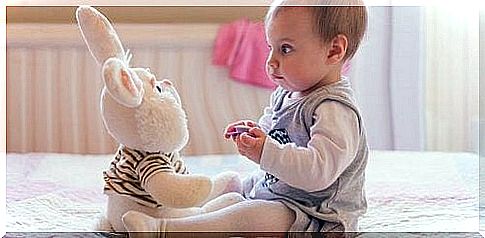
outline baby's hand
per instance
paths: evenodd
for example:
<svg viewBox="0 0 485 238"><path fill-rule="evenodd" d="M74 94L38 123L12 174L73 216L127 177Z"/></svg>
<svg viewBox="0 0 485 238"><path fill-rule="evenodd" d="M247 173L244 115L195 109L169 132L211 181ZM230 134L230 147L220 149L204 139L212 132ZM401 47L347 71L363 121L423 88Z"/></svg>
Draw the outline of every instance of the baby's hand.
<svg viewBox="0 0 485 238"><path fill-rule="evenodd" d="M244 132L240 135L235 138L236 143L239 153L244 156L258 164L260 163L263 147L266 139L266 135L262 129L258 127L251 127L248 132Z"/></svg>
<svg viewBox="0 0 485 238"><path fill-rule="evenodd" d="M248 120L242 120L230 124L227 126L224 132L224 137L227 139L232 138L234 142L235 140L238 136L244 132L249 132L250 128L259 126L254 121Z"/></svg>
<svg viewBox="0 0 485 238"><path fill-rule="evenodd" d="M248 131L252 128L251 127L243 125L236 125L235 127L234 125L235 131L226 133L229 134L233 139L237 137L239 135L245 132L250 132Z"/></svg>

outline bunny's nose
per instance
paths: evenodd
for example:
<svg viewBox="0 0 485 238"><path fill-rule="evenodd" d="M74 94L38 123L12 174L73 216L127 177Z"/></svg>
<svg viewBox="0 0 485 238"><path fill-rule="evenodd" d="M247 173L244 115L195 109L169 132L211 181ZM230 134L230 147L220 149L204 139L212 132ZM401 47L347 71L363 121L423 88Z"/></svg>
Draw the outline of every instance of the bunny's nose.
<svg viewBox="0 0 485 238"><path fill-rule="evenodd" d="M172 86L173 84L171 81L167 79L164 79L160 82L163 84L167 86Z"/></svg>

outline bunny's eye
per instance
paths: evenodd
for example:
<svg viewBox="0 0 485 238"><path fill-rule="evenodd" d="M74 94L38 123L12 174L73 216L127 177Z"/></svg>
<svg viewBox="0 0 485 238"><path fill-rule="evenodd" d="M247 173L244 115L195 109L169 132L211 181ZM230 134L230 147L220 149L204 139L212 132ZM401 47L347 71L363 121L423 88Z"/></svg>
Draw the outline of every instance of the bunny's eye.
<svg viewBox="0 0 485 238"><path fill-rule="evenodd" d="M162 91L161 87L158 85L156 85L156 88L159 93L163 92Z"/></svg>

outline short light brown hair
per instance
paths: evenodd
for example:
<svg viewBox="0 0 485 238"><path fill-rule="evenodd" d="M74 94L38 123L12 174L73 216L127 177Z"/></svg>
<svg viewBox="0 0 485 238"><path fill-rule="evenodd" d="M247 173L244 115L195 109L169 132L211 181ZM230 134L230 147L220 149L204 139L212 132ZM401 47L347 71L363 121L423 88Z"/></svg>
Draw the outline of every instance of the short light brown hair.
<svg viewBox="0 0 485 238"><path fill-rule="evenodd" d="M276 0L271 6L267 13L265 22L266 24L280 12L285 7L307 7L313 16L313 24L315 33L319 35L323 43L328 43L336 37L337 35L342 34L346 36L348 41L348 46L343 61L350 59L354 56L359 47L367 28L367 20L368 22L367 10L362 0Z"/></svg>

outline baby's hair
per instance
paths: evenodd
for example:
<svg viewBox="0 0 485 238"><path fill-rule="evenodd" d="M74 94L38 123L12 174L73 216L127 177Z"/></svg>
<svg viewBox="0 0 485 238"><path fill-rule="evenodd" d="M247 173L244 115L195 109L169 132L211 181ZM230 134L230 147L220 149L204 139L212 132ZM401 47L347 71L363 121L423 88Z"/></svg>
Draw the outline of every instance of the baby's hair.
<svg viewBox="0 0 485 238"><path fill-rule="evenodd" d="M314 19L313 24L315 33L319 35L323 43L328 43L338 35L342 34L346 36L348 41L348 46L343 61L351 59L355 54L366 31L368 18L367 14L367 10L362 0L277 0L272 3L266 15L265 23L267 23L286 7L308 7L308 8Z"/></svg>

